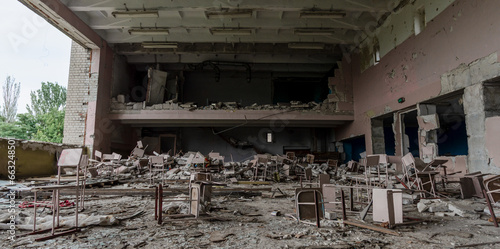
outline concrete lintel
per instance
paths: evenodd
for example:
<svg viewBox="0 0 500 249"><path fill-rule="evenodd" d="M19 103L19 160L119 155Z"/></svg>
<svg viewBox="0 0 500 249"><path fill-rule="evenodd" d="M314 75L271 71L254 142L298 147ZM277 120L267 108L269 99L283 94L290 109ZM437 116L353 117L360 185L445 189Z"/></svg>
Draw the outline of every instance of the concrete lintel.
<svg viewBox="0 0 500 249"><path fill-rule="evenodd" d="M274 111L263 111L241 110L234 111L220 110L197 110L193 111L183 110L131 110L127 111L120 111L109 114L108 118L113 121L119 121L125 124L131 124L145 126L186 126L209 127L221 127L242 124L253 126L268 126L279 127L287 126L304 127L332 127L352 121L354 119L353 115L346 114L328 115L313 113L303 113L299 111L286 112Z"/></svg>

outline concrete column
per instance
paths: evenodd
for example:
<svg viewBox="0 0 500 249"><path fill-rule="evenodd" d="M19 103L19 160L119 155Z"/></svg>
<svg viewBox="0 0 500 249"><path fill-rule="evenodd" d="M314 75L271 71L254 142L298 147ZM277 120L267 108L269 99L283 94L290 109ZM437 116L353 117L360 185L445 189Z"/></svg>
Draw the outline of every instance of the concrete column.
<svg viewBox="0 0 500 249"><path fill-rule="evenodd" d="M100 49L96 49L92 50L92 54L93 60L92 64L94 68L98 72L96 98L89 102L89 106L87 114L86 130L85 145L92 151L95 149L99 150L105 153L110 153L110 140L112 132L117 128L114 123L107 117L109 113L111 94L112 71L113 57L113 52L109 46L104 42Z"/></svg>
<svg viewBox="0 0 500 249"><path fill-rule="evenodd" d="M371 119L371 123L372 139L373 154L385 154L385 143L384 132L383 119Z"/></svg>
<svg viewBox="0 0 500 249"><path fill-rule="evenodd" d="M489 172L488 162L488 158L485 146L485 111L483 89L483 84L476 84L465 88L464 93L464 108L469 151L468 160L469 171L472 172L476 171Z"/></svg>

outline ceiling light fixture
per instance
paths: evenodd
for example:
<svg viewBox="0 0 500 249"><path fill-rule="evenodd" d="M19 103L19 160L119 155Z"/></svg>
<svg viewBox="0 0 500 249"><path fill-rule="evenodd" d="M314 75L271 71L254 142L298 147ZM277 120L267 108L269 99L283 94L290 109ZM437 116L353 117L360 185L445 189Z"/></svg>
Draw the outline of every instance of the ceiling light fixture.
<svg viewBox="0 0 500 249"><path fill-rule="evenodd" d="M144 42L141 44L143 48L170 48L174 49L178 48L178 44L177 43L161 42Z"/></svg>
<svg viewBox="0 0 500 249"><path fill-rule="evenodd" d="M325 45L324 43L288 43L288 48L291 49L324 49Z"/></svg>
<svg viewBox="0 0 500 249"><path fill-rule="evenodd" d="M169 30L164 28L133 28L128 30L129 34L134 35L167 35L169 34Z"/></svg>
<svg viewBox="0 0 500 249"><path fill-rule="evenodd" d="M206 15L208 19L225 18L251 18L253 15L253 11L251 10L238 10L240 11L236 11L216 12L205 12Z"/></svg>
<svg viewBox="0 0 500 249"><path fill-rule="evenodd" d="M140 10L127 10L125 11L116 11L112 12L112 15L116 18L121 18L148 17L156 18L159 17L159 12L156 10L152 11Z"/></svg>
<svg viewBox="0 0 500 249"><path fill-rule="evenodd" d="M300 13L300 18L325 18L329 19L338 18L342 18L346 16L346 14L345 12L341 12L323 11L304 11Z"/></svg>
<svg viewBox="0 0 500 249"><path fill-rule="evenodd" d="M214 35L251 35L252 33L252 29L248 29L230 28L225 28L223 29L210 29L211 33Z"/></svg>
<svg viewBox="0 0 500 249"><path fill-rule="evenodd" d="M297 35L332 35L334 34L334 30L328 29L295 29L294 33Z"/></svg>

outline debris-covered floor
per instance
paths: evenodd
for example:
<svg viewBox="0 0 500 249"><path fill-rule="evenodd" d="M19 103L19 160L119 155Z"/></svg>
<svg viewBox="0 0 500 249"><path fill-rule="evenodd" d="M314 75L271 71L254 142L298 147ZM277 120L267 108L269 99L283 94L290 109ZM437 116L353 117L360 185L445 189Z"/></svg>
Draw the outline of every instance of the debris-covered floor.
<svg viewBox="0 0 500 249"><path fill-rule="evenodd" d="M179 221L167 219L160 226L154 219L154 199L152 195L130 196L91 196L86 199L84 215L108 215L111 219L102 219L100 224L82 228L81 232L45 241L34 242L39 235L19 236L14 244L3 238L1 245L5 248L161 248L344 248L452 248L463 245L500 241L500 234L491 222L487 222L489 215L482 215L486 203L479 199L459 200L455 199L441 202L446 204L434 209L432 213L422 207L418 213L417 203L404 205L404 216L422 220L423 223L397 227L393 229L402 236L389 235L352 226L344 226L337 220L322 220L320 228L298 222L287 215L295 213L294 194L295 188L299 187L299 183L275 183L271 185L229 185L230 188L259 189L270 186L272 190L281 189L286 196L280 193L273 196L273 191L236 191L230 193L214 191L210 212L211 220L199 219L183 220ZM186 203L165 201L163 209L165 214L186 213L188 209ZM126 194L130 189L148 189L148 183L126 183L97 189L105 190L120 189ZM450 211L448 203L457 203L461 207L472 207L475 213L464 217L456 216L457 211ZM28 224L33 212L33 208L19 209L18 224ZM70 217L74 207L62 208L61 215ZM176 189L187 188L187 184L171 182L170 187ZM39 216L51 215L50 209L38 208ZM498 244L480 245L480 248L497 248ZM177 197L185 194L178 195L168 192L169 198ZM2 212L2 222L6 221L6 212ZM272 211L280 211L281 216L274 216ZM7 230L2 230L3 237L7 239ZM427 206L432 206L432 201L427 201ZM29 231L18 231L18 235ZM365 220L370 223L369 215ZM22 200L28 200L32 197L26 197Z"/></svg>
<svg viewBox="0 0 500 249"><path fill-rule="evenodd" d="M500 243L499 228L495 226L482 191L497 191L499 176L484 180L483 190L478 190L473 183L482 181L483 174L473 173L461 177L459 183L444 176L433 185L409 169L400 173L396 164L387 162L384 156L366 156L366 160L339 165L336 159L326 159L310 154L304 156L259 154L252 158L241 162L224 162L224 156L213 152L206 156L199 152L189 152L172 156L165 154L146 155L140 142L128 158L122 159L120 154L98 154L91 160L78 149L65 149L59 158L60 176L21 179L13 185L8 181L0 181L1 200L0 229L3 236L2 246L8 248L339 248L455 248L466 247L497 248ZM51 201L59 208L60 215L53 215ZM8 240L15 222L15 241ZM83 196L81 186L76 188L76 181L86 185ZM496 192L484 192L494 196L493 201L498 197ZM83 197L84 202L76 200L76 193ZM436 159L428 165L444 163ZM56 225L55 236L50 231ZM498 202L491 204L498 210Z"/></svg>

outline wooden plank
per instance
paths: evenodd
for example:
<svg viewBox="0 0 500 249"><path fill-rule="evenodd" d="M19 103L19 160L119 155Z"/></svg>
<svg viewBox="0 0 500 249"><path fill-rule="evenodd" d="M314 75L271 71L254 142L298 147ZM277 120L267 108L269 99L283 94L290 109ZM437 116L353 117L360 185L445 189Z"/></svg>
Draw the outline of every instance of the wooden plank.
<svg viewBox="0 0 500 249"><path fill-rule="evenodd" d="M346 224L363 228L368 229L379 232L396 236L400 236L401 235L397 232L393 230L387 229L382 227L376 226L369 224L362 223L354 221L346 220L344 220L343 223Z"/></svg>

